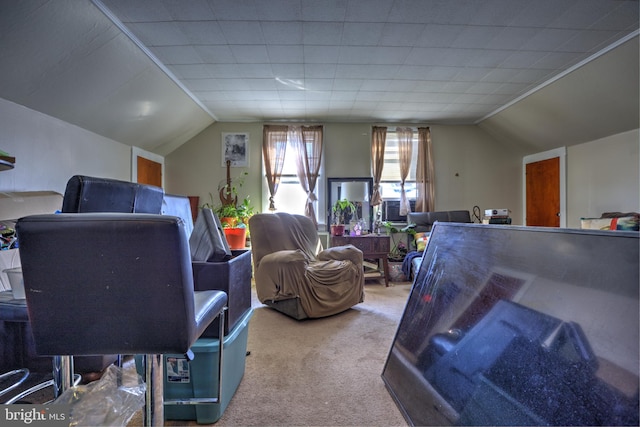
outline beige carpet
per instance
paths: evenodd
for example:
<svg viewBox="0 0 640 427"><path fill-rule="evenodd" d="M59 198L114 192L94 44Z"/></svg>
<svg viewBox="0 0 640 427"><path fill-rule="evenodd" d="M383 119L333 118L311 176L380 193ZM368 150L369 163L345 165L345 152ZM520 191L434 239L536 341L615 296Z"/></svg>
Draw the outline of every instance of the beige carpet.
<svg viewBox="0 0 640 427"><path fill-rule="evenodd" d="M249 324L248 347L250 354L246 360L245 375L237 391L216 426L392 426L407 425L384 385L381 375L388 352L411 287L409 283L396 284L387 288L373 281L365 286L365 302L343 313L327 318L299 321L294 320L259 303L253 291L254 314ZM196 426L197 422L167 421L166 426Z"/></svg>

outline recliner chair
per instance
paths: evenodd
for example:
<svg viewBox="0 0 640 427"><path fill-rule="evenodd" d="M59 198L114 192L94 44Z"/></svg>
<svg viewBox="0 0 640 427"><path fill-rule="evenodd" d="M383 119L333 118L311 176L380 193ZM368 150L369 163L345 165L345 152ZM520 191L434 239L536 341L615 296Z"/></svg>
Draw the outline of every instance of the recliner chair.
<svg viewBox="0 0 640 427"><path fill-rule="evenodd" d="M311 219L301 215L293 215L285 213L265 214L254 214L249 221L257 296L261 302L296 319L315 318L329 316L346 310L364 300L364 283L363 252L352 245L322 249L316 228Z"/></svg>
<svg viewBox="0 0 640 427"><path fill-rule="evenodd" d="M189 354L190 348L210 323L218 316L223 316L227 300L226 292L213 290L194 292L192 271L188 239L181 218L149 214L88 213L30 216L19 220L16 227L20 237L21 255L26 297L37 353L43 355L143 354L147 363L145 375L147 386L145 425L161 425L164 421L163 404L180 403L203 403L202 399L163 402L162 354ZM220 321L219 368L222 362L224 331L224 322ZM222 380L218 377L219 394L206 402L218 402Z"/></svg>

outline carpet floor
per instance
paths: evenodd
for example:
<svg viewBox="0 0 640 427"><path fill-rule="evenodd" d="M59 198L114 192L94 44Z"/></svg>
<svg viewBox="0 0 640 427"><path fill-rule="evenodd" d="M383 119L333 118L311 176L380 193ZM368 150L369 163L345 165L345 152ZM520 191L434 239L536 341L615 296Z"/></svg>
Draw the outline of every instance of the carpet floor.
<svg viewBox="0 0 640 427"><path fill-rule="evenodd" d="M326 318L297 321L261 304L253 298L254 315L249 325L248 346L249 355L246 360L245 375L229 405L216 425L265 426L395 426L407 424L388 392L381 378L382 371L411 287L410 283L398 283L388 287L373 283L365 286L365 301L342 313ZM186 425L195 426L196 422L167 421L167 425L178 426Z"/></svg>

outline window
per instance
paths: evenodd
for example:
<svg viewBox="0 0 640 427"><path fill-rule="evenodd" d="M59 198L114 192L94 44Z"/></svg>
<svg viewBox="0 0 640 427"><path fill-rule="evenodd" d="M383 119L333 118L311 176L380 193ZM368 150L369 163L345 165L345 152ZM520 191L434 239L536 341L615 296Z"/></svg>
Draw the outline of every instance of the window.
<svg viewBox="0 0 640 427"><path fill-rule="evenodd" d="M381 178L380 191L383 200L399 200L401 196L401 180L398 141L395 130L388 129L386 136L384 164ZM408 200L415 200L417 197L416 182L417 152L418 154L418 134L416 129L414 129L412 140L412 148L414 155L412 159L410 170L405 183L405 189Z"/></svg>
<svg viewBox="0 0 640 427"><path fill-rule="evenodd" d="M296 173L296 154L290 145L288 146L285 154L284 163L282 174L276 195L274 199L277 211L290 213L304 215L305 203L307 197L301 185Z"/></svg>
<svg viewBox="0 0 640 427"><path fill-rule="evenodd" d="M274 202L276 211L304 215L307 198L307 195L303 188L297 175L297 159L296 144L288 139L292 137L290 127L288 132L279 127L278 131L269 132L273 141L279 143L285 142L286 146L283 162L283 166L277 191L274 197ZM321 126L319 133L317 128L311 127L303 128L302 135L309 158L309 162L312 163L317 160L318 153L314 154L314 147L322 147L315 144L315 138L322 138ZM322 166L321 166L315 188L316 197L320 200L323 193L324 187L322 180ZM314 207L317 222L324 218L323 210L317 207L321 205L316 200Z"/></svg>

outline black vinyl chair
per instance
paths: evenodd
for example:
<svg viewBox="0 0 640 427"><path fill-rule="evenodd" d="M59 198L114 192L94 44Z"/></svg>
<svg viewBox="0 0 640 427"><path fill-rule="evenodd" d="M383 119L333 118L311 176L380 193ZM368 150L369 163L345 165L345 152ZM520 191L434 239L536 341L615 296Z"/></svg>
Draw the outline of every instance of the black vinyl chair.
<svg viewBox="0 0 640 427"><path fill-rule="evenodd" d="M160 187L109 178L81 175L74 175L67 182L63 199L62 208L62 213L90 213L111 212L160 214L163 203L164 190ZM53 392L55 399L62 393L64 389L70 387L69 378L63 373L83 371L84 366L92 366L94 370L103 370L114 361L120 367L122 362L122 355L113 355L109 354L98 357L78 357L56 356L52 357L53 367Z"/></svg>
<svg viewBox="0 0 640 427"><path fill-rule="evenodd" d="M165 190L159 187L108 178L79 175L74 175L67 182L63 199L62 212L67 213L110 212L160 214Z"/></svg>
<svg viewBox="0 0 640 427"><path fill-rule="evenodd" d="M36 215L20 219L16 226L20 241L21 258L27 302L37 353L41 355L91 355L114 354L144 355L146 384L145 425L162 425L164 421L164 404L217 403L221 396L224 329L224 312L228 297L222 290L194 291L192 270L188 239L181 218L152 214L106 213L62 214L57 215ZM184 354L190 356L190 348L210 323L220 316L218 368L218 395L209 399L190 399L163 401L163 354Z"/></svg>

